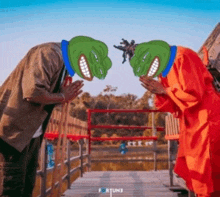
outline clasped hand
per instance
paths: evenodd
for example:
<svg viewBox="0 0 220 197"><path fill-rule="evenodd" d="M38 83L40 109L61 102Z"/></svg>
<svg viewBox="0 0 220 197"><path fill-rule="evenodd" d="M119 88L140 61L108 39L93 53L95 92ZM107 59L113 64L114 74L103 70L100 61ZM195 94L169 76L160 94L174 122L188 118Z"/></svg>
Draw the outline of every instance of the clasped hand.
<svg viewBox="0 0 220 197"><path fill-rule="evenodd" d="M80 94L82 93L82 90L81 89L84 85L82 80L80 81L78 80L66 86L62 86L61 91L61 92L64 96L65 97L65 101L63 102L67 102L70 101L74 99Z"/></svg>
<svg viewBox="0 0 220 197"><path fill-rule="evenodd" d="M82 93L82 91L81 89L84 85L82 80L80 81L78 80L66 86L62 86L61 90L61 94L62 92L65 98L65 101L63 102L67 102L70 101L74 99L80 94ZM141 76L139 80L143 83L141 85L152 93L157 94L166 94L166 93L165 89L161 83L151 78L146 78L143 76Z"/></svg>
<svg viewBox="0 0 220 197"><path fill-rule="evenodd" d="M157 81L152 78L147 78L143 76L141 76L139 80L143 83L141 85L152 93L157 94L166 94L166 93L165 89L161 83Z"/></svg>

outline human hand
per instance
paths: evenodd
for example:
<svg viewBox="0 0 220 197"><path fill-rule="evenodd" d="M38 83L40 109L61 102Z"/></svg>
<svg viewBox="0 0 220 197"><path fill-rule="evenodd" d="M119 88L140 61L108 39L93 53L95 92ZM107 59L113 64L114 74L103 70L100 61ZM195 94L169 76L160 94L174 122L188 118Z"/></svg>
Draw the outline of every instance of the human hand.
<svg viewBox="0 0 220 197"><path fill-rule="evenodd" d="M64 102L68 102L74 99L80 94L82 93L82 90L81 89L84 85L82 80L80 81L78 80L66 86L62 86L61 91L61 92L64 96L65 100L64 98Z"/></svg>
<svg viewBox="0 0 220 197"><path fill-rule="evenodd" d="M142 76L138 79L143 83L141 85L152 93L157 94L166 94L166 93L165 89L161 83L157 81L152 78L148 77L149 78Z"/></svg>

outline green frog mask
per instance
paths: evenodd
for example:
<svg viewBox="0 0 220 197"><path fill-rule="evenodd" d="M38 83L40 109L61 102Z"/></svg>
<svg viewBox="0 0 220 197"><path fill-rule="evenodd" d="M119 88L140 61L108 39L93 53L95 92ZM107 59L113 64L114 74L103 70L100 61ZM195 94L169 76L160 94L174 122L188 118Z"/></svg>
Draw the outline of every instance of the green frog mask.
<svg viewBox="0 0 220 197"><path fill-rule="evenodd" d="M110 59L107 55L108 55L108 48L105 43L102 42L89 37L83 36L78 36L73 38L68 42L64 40L61 43L62 52L65 65L70 75L72 76L76 73L82 78L83 78L89 81L92 81L94 76L100 79L104 79L107 75L107 71L111 68L112 64L111 60Z"/></svg>
<svg viewBox="0 0 220 197"><path fill-rule="evenodd" d="M156 77L165 70L169 62L171 54L171 52L169 44L163 41L159 40L154 40L149 42L138 44L135 49L134 54L130 61L130 65L132 66L134 74L139 77L143 75L149 77Z"/></svg>

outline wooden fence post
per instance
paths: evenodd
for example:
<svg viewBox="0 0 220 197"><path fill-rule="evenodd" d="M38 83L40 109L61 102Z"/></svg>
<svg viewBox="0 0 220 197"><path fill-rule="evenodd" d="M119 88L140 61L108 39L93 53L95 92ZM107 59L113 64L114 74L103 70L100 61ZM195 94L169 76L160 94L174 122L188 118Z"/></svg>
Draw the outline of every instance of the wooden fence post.
<svg viewBox="0 0 220 197"><path fill-rule="evenodd" d="M42 172L41 187L41 197L46 197L46 187L47 171L47 158L48 160L47 156L48 158L47 147L47 139L44 139L42 143L41 150L41 160Z"/></svg>
<svg viewBox="0 0 220 197"><path fill-rule="evenodd" d="M170 186L171 186L175 185L173 183L173 163L171 149L171 140L168 140L168 162L169 168L170 182Z"/></svg>
<svg viewBox="0 0 220 197"><path fill-rule="evenodd" d="M176 160L176 156L178 149L178 145L177 141L173 140L168 140L168 162L169 168L170 182L170 186L173 186L174 184L173 178L174 178L173 170L174 168L174 163L172 163ZM179 133L178 123L177 119L176 119L171 115L167 115L165 119L166 135L175 135Z"/></svg>
<svg viewBox="0 0 220 197"><path fill-rule="evenodd" d="M81 168L80 173L81 178L83 175L83 143L84 143L83 139L80 139L79 142L79 147L80 161L80 170Z"/></svg>
<svg viewBox="0 0 220 197"><path fill-rule="evenodd" d="M188 190L188 197L196 197L195 193L191 191Z"/></svg>
<svg viewBox="0 0 220 197"><path fill-rule="evenodd" d="M86 139L86 155L88 155L87 158L87 172L90 172L91 170L91 159L89 151L89 139Z"/></svg>
<svg viewBox="0 0 220 197"><path fill-rule="evenodd" d="M63 126L64 126L62 134L63 134L62 140L61 153L62 151L61 158L61 164L59 174L59 178L58 195L61 196L62 194L62 179L64 171L64 167L65 155L67 153L65 149L66 149L67 139L68 122L69 118L68 119L69 115L69 102L65 103L63 107L64 107L64 119Z"/></svg>
<svg viewBox="0 0 220 197"><path fill-rule="evenodd" d="M68 185L68 189L70 189L71 185L71 177L70 173L71 169L71 160L70 162L71 154L71 144L69 138L67 141L67 162L68 160L67 165L67 170L68 176L67 177Z"/></svg>
<svg viewBox="0 0 220 197"><path fill-rule="evenodd" d="M155 139L153 143L154 158L154 171L157 171L157 143ZM156 136L155 121L155 119L154 112L150 113L152 114L152 136Z"/></svg>

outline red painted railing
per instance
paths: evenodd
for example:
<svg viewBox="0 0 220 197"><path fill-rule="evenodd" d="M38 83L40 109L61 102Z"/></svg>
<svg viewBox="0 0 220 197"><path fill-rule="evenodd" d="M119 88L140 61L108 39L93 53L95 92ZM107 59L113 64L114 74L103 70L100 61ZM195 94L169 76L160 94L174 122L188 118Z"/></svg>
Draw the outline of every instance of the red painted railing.
<svg viewBox="0 0 220 197"><path fill-rule="evenodd" d="M157 110L133 110L115 109L110 109L106 110L102 109L89 109L87 110L88 118L88 123L89 149L89 155L91 152L91 141L100 141L119 140L157 140L157 136L149 136L141 137L143 136L138 137L134 136L116 137L102 138L104 137L91 137L91 129L97 128L104 129L138 129L142 130L149 129L155 129L158 131L164 131L164 128L160 127L155 127L157 128L146 126L142 126L124 125L92 125L91 122L91 117L92 113L146 113L153 112L151 113L157 112L161 112Z"/></svg>
<svg viewBox="0 0 220 197"><path fill-rule="evenodd" d="M102 109L88 109L87 111L88 117L87 122L82 121L78 119L74 118L69 115L68 114L67 121L67 138L73 141L79 140L82 139L89 139L89 154L91 151L91 141L108 141L113 140L117 141L122 140L157 140L157 136L138 136L140 137L135 136L113 137L104 137L106 138L98 137L92 137L91 134L91 129L98 129L96 128L103 129L138 129L142 130L149 129L155 129L152 127L146 126L124 125L92 125L91 122L91 117L92 113L150 113L161 112L157 110L137 110L133 109L129 110L119 109L110 109L106 110ZM61 112L57 110L54 110L51 117L44 137L50 140L52 140L57 139L59 135L58 128L61 118ZM178 133L172 134L174 135L170 135L170 131L169 134L167 132L165 137L167 140L172 139L178 139ZM162 127L156 127L155 130L158 131L163 131L166 130ZM61 138L63 135L63 129L65 124L64 122L60 124L64 125L63 126L60 132L61 132ZM171 129L172 125L167 125L167 129ZM173 118L172 121L174 121Z"/></svg>

